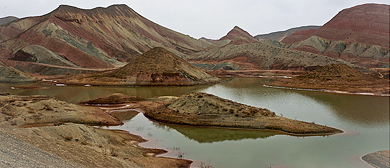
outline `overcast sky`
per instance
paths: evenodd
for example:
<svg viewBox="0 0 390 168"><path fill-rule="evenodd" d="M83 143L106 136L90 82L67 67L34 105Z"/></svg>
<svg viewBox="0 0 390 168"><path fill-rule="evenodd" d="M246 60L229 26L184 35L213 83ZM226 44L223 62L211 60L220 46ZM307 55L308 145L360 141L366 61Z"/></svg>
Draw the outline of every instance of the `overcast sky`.
<svg viewBox="0 0 390 168"><path fill-rule="evenodd" d="M0 17L13 16L21 18L31 16L39 16L50 12L62 4L74 6L85 9L90 9L96 7L106 7L115 4L126 4L137 12L143 16L156 23L184 34L190 35L195 38L205 37L213 39L218 39L223 36L236 25L247 31L253 36L278 31L284 30L295 27L309 25L323 25L343 9L366 3L371 3L390 4L390 0L60 0L0 0Z"/></svg>

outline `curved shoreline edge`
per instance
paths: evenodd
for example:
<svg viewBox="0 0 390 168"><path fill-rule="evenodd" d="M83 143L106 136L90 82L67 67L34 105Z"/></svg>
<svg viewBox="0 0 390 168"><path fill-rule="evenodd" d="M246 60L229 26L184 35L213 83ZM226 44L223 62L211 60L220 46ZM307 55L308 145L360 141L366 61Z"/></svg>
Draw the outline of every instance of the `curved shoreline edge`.
<svg viewBox="0 0 390 168"><path fill-rule="evenodd" d="M307 91L313 91L322 92L331 93L340 94L353 95L370 96L388 97L390 97L390 94L384 94L366 93L356 93L344 91L332 90L323 89L319 89L301 88L287 87L279 86L265 85L264 83L263 87L273 88L282 89L296 90Z"/></svg>
<svg viewBox="0 0 390 168"><path fill-rule="evenodd" d="M193 92L170 100L152 108L146 109L144 114L147 118L166 123L173 124L199 126L208 126L226 128L246 129L257 130L270 130L279 131L286 134L302 136L314 136L329 135L343 133L343 131L339 129L330 127L323 125L290 119L280 116L278 116L270 110L246 105L205 93Z"/></svg>

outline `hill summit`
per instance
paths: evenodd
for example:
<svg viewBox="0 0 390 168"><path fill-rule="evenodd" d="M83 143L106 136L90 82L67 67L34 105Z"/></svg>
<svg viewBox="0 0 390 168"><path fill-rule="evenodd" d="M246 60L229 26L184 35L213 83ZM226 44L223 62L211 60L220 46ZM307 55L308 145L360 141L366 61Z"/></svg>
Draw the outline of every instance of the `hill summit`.
<svg viewBox="0 0 390 168"><path fill-rule="evenodd" d="M176 86L187 85L208 84L218 82L218 78L212 76L203 70L190 64L170 51L161 47L155 47L138 57L130 63L120 68L111 71L94 74L86 77L79 75L64 83L73 84L107 85L143 85L154 86L169 85Z"/></svg>

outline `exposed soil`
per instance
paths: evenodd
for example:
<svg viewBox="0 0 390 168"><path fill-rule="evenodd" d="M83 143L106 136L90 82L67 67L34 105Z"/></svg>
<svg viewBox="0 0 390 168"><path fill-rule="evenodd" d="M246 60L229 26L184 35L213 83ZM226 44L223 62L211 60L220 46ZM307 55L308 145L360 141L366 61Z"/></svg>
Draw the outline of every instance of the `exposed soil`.
<svg viewBox="0 0 390 168"><path fill-rule="evenodd" d="M266 129L275 130L295 135L320 135L342 133L343 131L333 128L312 123L294 120L279 116L267 109L258 108L249 106L228 100L220 98L216 96L204 93L190 93L177 98L173 98L172 100L157 108L146 110L145 116L154 120L168 123L189 125L202 126L211 126L236 128L253 129Z"/></svg>
<svg viewBox="0 0 390 168"><path fill-rule="evenodd" d="M384 75L378 73L370 74L365 74L355 69L343 64L332 64L330 65L324 66L316 70L300 76L294 77L290 79L279 79L267 85L276 86L294 88L316 89L318 90L341 91L349 93L370 93L376 95L389 95L390 88L388 79L385 79Z"/></svg>
<svg viewBox="0 0 390 168"><path fill-rule="evenodd" d="M379 151L368 154L363 156L362 159L374 167L379 168L389 168L390 166L390 150L382 150L384 151Z"/></svg>
<svg viewBox="0 0 390 168"><path fill-rule="evenodd" d="M104 111L94 107L85 107L67 103L65 102L50 98L38 96L33 96L25 97L9 95L7 96L0 96L0 104L1 108L0 119L0 125L3 127L17 126L18 127L25 127L37 125L57 125L68 122L75 123L85 124L90 125L120 125L121 121L113 117Z"/></svg>
<svg viewBox="0 0 390 168"><path fill-rule="evenodd" d="M92 107L80 106L49 98L42 96L30 96L26 97L10 95L6 93L0 93L0 134L5 136L6 140L13 139L12 142L0 143L0 149L3 151L10 151L9 155L6 153L0 153L0 158L9 158L10 155L14 158L0 163L1 167L29 167L54 165L58 167L153 167L158 168L163 167L167 168L176 167L188 167L193 162L186 160L157 157L153 157L158 154L167 152L159 149L149 149L140 147L136 144L147 141L124 131L102 129L86 125L98 125L102 126L111 125L120 125L122 122L105 111L96 107ZM115 95L111 97L124 97ZM42 154L38 156L35 154Z"/></svg>
<svg viewBox="0 0 390 168"><path fill-rule="evenodd" d="M110 71L92 74L90 75L79 75L59 80L59 82L71 85L107 85L130 86L184 86L189 85L210 84L219 82L218 78L212 76L203 70L190 64L171 52L161 47L156 47L143 54L132 62L123 67Z"/></svg>
<svg viewBox="0 0 390 168"><path fill-rule="evenodd" d="M80 67L102 69L123 66L123 62L130 62L143 53L153 47L159 46L163 46L181 54L189 54L200 50L209 45L209 42L202 40L198 40L186 35L170 30L151 21L142 16L126 5L113 5L106 8L82 9L66 5L62 5L53 11L43 16L31 17L16 20L11 23L3 25L0 29L0 41L3 45L0 49L0 58L9 58L20 55L20 51L24 51L25 56L38 58L28 61L46 62L51 59L43 56L50 52L52 56L56 55L65 59L67 63ZM41 48L35 52L24 50L33 46ZM47 73L48 69L42 69L43 73Z"/></svg>
<svg viewBox="0 0 390 168"><path fill-rule="evenodd" d="M339 40L349 42L356 42L373 45L378 45L389 49L389 10L390 6L385 4L363 4L351 8L345 9L341 11L334 17L328 22L320 28L316 30L305 30L296 32L281 41L289 44L304 40L312 36L318 36L330 40Z"/></svg>

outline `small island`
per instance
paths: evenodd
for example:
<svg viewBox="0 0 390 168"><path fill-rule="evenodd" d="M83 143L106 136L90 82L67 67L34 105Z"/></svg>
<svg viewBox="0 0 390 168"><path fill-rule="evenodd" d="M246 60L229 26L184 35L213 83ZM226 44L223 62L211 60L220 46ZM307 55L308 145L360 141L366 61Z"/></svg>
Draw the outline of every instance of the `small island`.
<svg viewBox="0 0 390 168"><path fill-rule="evenodd" d="M200 126L211 126L229 128L247 129L270 130L280 131L288 134L301 136L312 135L329 135L343 132L341 130L325 126L312 123L289 119L281 116L278 116L273 112L267 109L254 107L227 100L210 94L194 92L170 100L155 108L146 110L145 116L151 119L166 123L187 125Z"/></svg>

